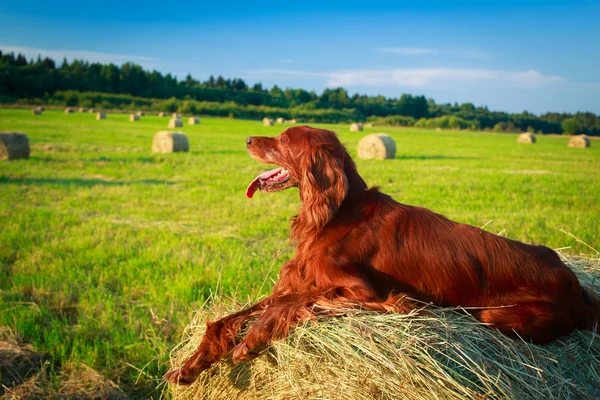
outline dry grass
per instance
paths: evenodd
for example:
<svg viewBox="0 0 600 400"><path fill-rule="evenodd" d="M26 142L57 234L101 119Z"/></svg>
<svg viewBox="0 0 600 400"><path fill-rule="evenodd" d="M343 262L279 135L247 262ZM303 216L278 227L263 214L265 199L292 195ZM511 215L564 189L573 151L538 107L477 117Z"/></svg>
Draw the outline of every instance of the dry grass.
<svg viewBox="0 0 600 400"><path fill-rule="evenodd" d="M152 151L155 153L189 152L189 143L188 139L186 135L180 132L159 131L154 137L153 140Z"/></svg>
<svg viewBox="0 0 600 400"><path fill-rule="evenodd" d="M570 139L568 143L568 147L573 148L587 148L591 146L591 142L589 138L585 135L577 135L579 136L574 136Z"/></svg>
<svg viewBox="0 0 600 400"><path fill-rule="evenodd" d="M356 132L363 131L363 125L359 123L352 123L350 126L350 131L352 132Z"/></svg>
<svg viewBox="0 0 600 400"><path fill-rule="evenodd" d="M359 142L357 154L360 159L391 159L395 158L396 148L395 142L388 134L381 133L364 136Z"/></svg>
<svg viewBox="0 0 600 400"><path fill-rule="evenodd" d="M7 388L12 387L21 383L28 377L39 370L44 359L44 355L35 351L30 345L24 344L7 328L0 327L0 396L4 393Z"/></svg>
<svg viewBox="0 0 600 400"><path fill-rule="evenodd" d="M258 359L235 366L226 360L205 371L196 383L189 387L169 386L174 399L394 399L399 398L416 399L597 399L600 395L600 339L594 333L577 331L548 346L533 345L501 334L485 326L460 309L426 307L423 312L404 315L339 309L340 316L335 318L323 316L295 328L286 339L274 342ZM186 330L184 342L171 354L171 367L178 367L195 350L204 332L206 321L240 308L219 304L212 312L200 311ZM594 286L591 267L597 276L600 263L597 259L570 259L569 263L587 286ZM597 283L593 289L600 295Z"/></svg>
<svg viewBox="0 0 600 400"><path fill-rule="evenodd" d="M0 399L18 400L47 398L64 399L109 399L114 400L127 398L122 390L113 382L106 379L96 371L82 364L75 367L68 365L54 377L49 372L50 363L45 359L49 358L41 353L35 351L31 345L22 343L9 329L0 327Z"/></svg>
<svg viewBox="0 0 600 400"><path fill-rule="evenodd" d="M0 160L6 160L27 159L30 155L30 149L29 140L26 134L9 132L0 132Z"/></svg>
<svg viewBox="0 0 600 400"><path fill-rule="evenodd" d="M524 144L532 144L536 143L536 138L535 134L527 132L528 133L523 133L518 136L517 139L517 143Z"/></svg>
<svg viewBox="0 0 600 400"><path fill-rule="evenodd" d="M179 119L173 118L169 120L168 127L171 128L178 128L183 126L183 123L181 119Z"/></svg>

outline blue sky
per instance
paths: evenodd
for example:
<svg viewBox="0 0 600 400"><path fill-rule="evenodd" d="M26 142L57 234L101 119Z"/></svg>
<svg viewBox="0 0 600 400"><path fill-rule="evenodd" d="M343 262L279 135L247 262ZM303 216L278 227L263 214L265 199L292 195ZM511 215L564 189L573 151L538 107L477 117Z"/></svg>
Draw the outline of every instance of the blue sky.
<svg viewBox="0 0 600 400"><path fill-rule="evenodd" d="M591 111L600 114L600 0L544 1L405 1L383 2L350 1L320 2L165 2L143 1L61 2L0 0L0 49L34 56L39 53L57 58L83 58L93 61L121 63L131 60L147 68L173 73L182 79L188 72L197 79L206 79L210 74L244 78L250 84L260 81L268 86L299 87L320 92L327 87L343 86L351 92L397 97L404 93L422 94L441 102L468 102L510 112Z"/></svg>

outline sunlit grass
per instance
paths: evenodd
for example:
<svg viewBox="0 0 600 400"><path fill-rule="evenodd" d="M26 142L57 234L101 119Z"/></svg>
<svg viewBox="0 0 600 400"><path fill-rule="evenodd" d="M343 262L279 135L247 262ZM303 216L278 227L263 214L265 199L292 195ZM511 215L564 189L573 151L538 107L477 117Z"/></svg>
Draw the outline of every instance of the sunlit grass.
<svg viewBox="0 0 600 400"><path fill-rule="evenodd" d="M155 388L166 369L167 350L176 343L193 314L216 289L224 296L235 294L241 302L269 292L281 264L293 254L288 242L289 220L300 206L296 188L276 194L258 194L251 200L244 198L245 186L266 168L246 155L244 139L250 135L275 135L282 129L263 127L260 122L201 118L201 124L180 129L190 140L190 154L153 155L150 151L153 134L166 128L168 119L149 115L136 122L129 122L127 114L109 114L107 120L96 121L93 114L67 114L48 110L41 116L32 116L29 110L0 110L0 130L26 132L33 149L30 160L0 163L0 323L16 330L37 348L50 354L54 363L81 362L102 372L135 397L159 396ZM556 248L570 246L567 253L591 252L588 248L559 230L568 231L594 248L600 250L600 142L593 141L590 149L568 149L567 138L541 136L536 145L516 145L516 135L392 128L368 128L362 133L349 133L347 125L318 125L336 131L353 156L362 134L386 131L397 142L397 158L383 162L357 160L358 169L369 185L377 185L400 202L428 207L457 221L470 223L515 239Z"/></svg>

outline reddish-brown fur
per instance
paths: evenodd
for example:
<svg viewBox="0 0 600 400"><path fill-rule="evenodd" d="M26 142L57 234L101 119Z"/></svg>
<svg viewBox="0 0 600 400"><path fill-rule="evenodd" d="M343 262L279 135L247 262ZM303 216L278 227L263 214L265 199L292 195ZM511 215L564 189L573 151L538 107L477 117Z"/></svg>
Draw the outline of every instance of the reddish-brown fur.
<svg viewBox="0 0 600 400"><path fill-rule="evenodd" d="M358 307L369 310L407 312L415 307L408 297L439 305L468 307L477 319L508 335L517 335L535 343L546 344L578 328L595 330L600 316L600 302L591 292L583 288L574 274L551 249L543 246L533 246L498 236L469 225L457 223L423 208L399 204L376 188L368 189L350 157L333 132L303 126L288 129L275 138L253 137L247 140L249 154L260 161L280 165L291 172L291 180L272 191L298 186L303 204L300 213L293 221L291 235L297 246L295 258L283 265L272 295L249 308L209 324L200 346L181 368L167 373L164 378L173 383L190 384L203 371L228 354L236 363L254 355L271 340L285 336L294 324L337 306ZM252 319L247 334L243 339L237 332Z"/></svg>

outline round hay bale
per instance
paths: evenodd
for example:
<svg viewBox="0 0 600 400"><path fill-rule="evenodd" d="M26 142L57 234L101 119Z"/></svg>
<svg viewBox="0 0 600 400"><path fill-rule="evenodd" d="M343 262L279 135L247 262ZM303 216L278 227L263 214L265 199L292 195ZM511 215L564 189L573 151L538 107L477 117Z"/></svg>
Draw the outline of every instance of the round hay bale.
<svg viewBox="0 0 600 400"><path fill-rule="evenodd" d="M169 120L168 127L171 128L178 128L183 126L183 123L181 119L177 119L173 118Z"/></svg>
<svg viewBox="0 0 600 400"><path fill-rule="evenodd" d="M361 139L358 145L358 157L362 159L392 159L395 157L396 147L394 140L386 134L382 133L367 135Z"/></svg>
<svg viewBox="0 0 600 400"><path fill-rule="evenodd" d="M32 114L35 115L41 115L42 113L42 108L40 107L36 107L32 109Z"/></svg>
<svg viewBox="0 0 600 400"><path fill-rule="evenodd" d="M95 111L95 109L93 108L91 108L87 111L90 113L94 113Z"/></svg>
<svg viewBox="0 0 600 400"><path fill-rule="evenodd" d="M30 149L28 137L23 133L0 132L0 160L8 160L25 159L29 158L30 153Z"/></svg>
<svg viewBox="0 0 600 400"><path fill-rule="evenodd" d="M573 148L587 148L591 146L591 142L589 138L585 135L577 135L579 136L574 136L570 139L568 143L568 147Z"/></svg>
<svg viewBox="0 0 600 400"><path fill-rule="evenodd" d="M195 125L200 123L200 121L198 117L192 117L188 119L188 125Z"/></svg>
<svg viewBox="0 0 600 400"><path fill-rule="evenodd" d="M106 119L106 113L104 112L98 112L96 115L96 120L99 120Z"/></svg>
<svg viewBox="0 0 600 400"><path fill-rule="evenodd" d="M79 108L78 111L79 113L83 113L86 112L86 108Z"/></svg>
<svg viewBox="0 0 600 400"><path fill-rule="evenodd" d="M362 126L369 128L373 128L374 126L374 124L372 123L366 123Z"/></svg>
<svg viewBox="0 0 600 400"><path fill-rule="evenodd" d="M442 130L442 128L440 127L438 127L434 130L437 132L441 132Z"/></svg>
<svg viewBox="0 0 600 400"><path fill-rule="evenodd" d="M73 108L69 107L65 108L64 112L65 114L69 114L74 112Z"/></svg>
<svg viewBox="0 0 600 400"><path fill-rule="evenodd" d="M352 132L356 132L363 131L363 125L359 123L352 123L350 126L350 131Z"/></svg>
<svg viewBox="0 0 600 400"><path fill-rule="evenodd" d="M280 117L278 118L277 118L276 122L279 124L283 124L284 122L284 118Z"/></svg>
<svg viewBox="0 0 600 400"><path fill-rule="evenodd" d="M297 122L297 120L296 119L292 119L288 121L290 124L296 124Z"/></svg>
<svg viewBox="0 0 600 400"><path fill-rule="evenodd" d="M528 132L520 134L517 138L517 143L526 144L532 144L536 143L536 138L535 134Z"/></svg>
<svg viewBox="0 0 600 400"><path fill-rule="evenodd" d="M263 119L263 125L269 127L274 125L274 120L270 118L266 117L264 118Z"/></svg>
<svg viewBox="0 0 600 400"><path fill-rule="evenodd" d="M176 119L180 118L180 114L179 116L177 112L175 112L171 114L172 118Z"/></svg>
<svg viewBox="0 0 600 400"><path fill-rule="evenodd" d="M159 118L161 118L165 117L167 113L163 112L159 112L158 115Z"/></svg>
<svg viewBox="0 0 600 400"><path fill-rule="evenodd" d="M186 135L180 132L159 131L153 138L152 151L155 153L187 152L189 151L189 143L188 139Z"/></svg>
<svg viewBox="0 0 600 400"><path fill-rule="evenodd" d="M140 117L145 116L145 112L142 111L138 111L134 114Z"/></svg>
<svg viewBox="0 0 600 400"><path fill-rule="evenodd" d="M548 345L532 345L518 339L513 339L485 326L460 309L428 307L420 313L404 314L341 310L337 317L321 316L293 328L285 339L275 341L255 360L234 365L226 358L202 373L194 384L189 386L168 385L174 400L193 399L406 399L419 400L442 399L542 399L552 397L563 399L596 399L600 386L600 340L592 332L576 331ZM213 302L214 311L199 310L185 332L186 340L171 353L171 368L178 368L196 349L206 329L206 322L240 309L234 304L226 306L218 302ZM592 277L583 280L589 287Z"/></svg>
<svg viewBox="0 0 600 400"><path fill-rule="evenodd" d="M136 114L130 114L129 119L131 121L138 121L140 120L140 116Z"/></svg>

